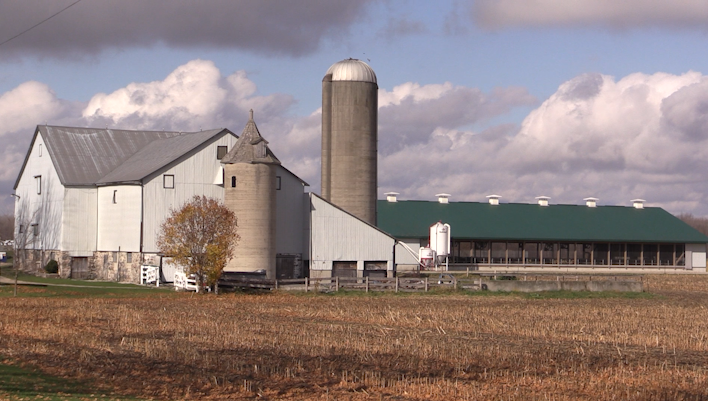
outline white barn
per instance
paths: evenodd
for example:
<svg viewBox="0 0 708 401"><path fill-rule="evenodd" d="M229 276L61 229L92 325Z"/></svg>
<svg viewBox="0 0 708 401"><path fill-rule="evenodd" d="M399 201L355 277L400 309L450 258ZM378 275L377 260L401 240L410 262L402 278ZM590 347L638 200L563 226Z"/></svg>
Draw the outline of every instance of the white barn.
<svg viewBox="0 0 708 401"><path fill-rule="evenodd" d="M160 265L162 258L156 244L157 232L172 208L177 208L197 194L224 200L224 170L221 160L236 144L239 137L226 128L195 132L138 131L50 126L37 126L15 186L15 236L18 259L23 269L39 271L50 259L58 260L61 276L116 281L139 282L140 264ZM379 230L316 196L305 192L307 183L279 164L276 168L276 253L278 277L308 276L312 270L317 277L329 276L340 266L355 266L356 275L364 276L365 267L392 272L394 239ZM333 238L339 238L345 252L331 247ZM260 270L261 266L253 266L253 271ZM170 282L171 274L163 276Z"/></svg>

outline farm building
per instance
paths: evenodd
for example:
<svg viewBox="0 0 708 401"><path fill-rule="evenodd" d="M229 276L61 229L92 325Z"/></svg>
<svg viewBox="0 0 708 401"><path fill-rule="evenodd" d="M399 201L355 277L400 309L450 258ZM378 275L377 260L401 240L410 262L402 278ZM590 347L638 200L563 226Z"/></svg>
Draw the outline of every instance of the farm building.
<svg viewBox="0 0 708 401"><path fill-rule="evenodd" d="M220 129L191 133L79 128L73 127L38 126L16 182L15 235L19 258L27 269L39 269L51 259L58 260L61 274L81 278L86 277L122 281L137 281L140 264L145 261L141 256L157 252L154 233L171 209L198 193L223 198L223 185L218 185L221 175L219 158L236 142L237 136L228 130Z"/></svg>
<svg viewBox="0 0 708 401"><path fill-rule="evenodd" d="M261 136L251 115L240 139L226 128L190 133L154 131L137 131L48 126L38 126L15 186L15 210L18 259L26 270L39 270L51 259L58 260L61 276L69 277L138 282L141 264L161 265L162 258L156 244L158 229L172 208L177 208L197 194L224 200L238 212L241 238L245 238L227 271L265 271L269 277L302 277L309 273L310 251L313 250L312 271L338 269L343 258L344 265L392 272L394 240L377 229L305 190L308 184L279 164ZM268 179L260 181L247 169L258 164L237 155L240 149L257 141L263 145L272 162L268 164ZM328 247L334 242L351 243L354 237L372 245L371 249L352 247L348 250L333 250ZM258 244L265 232L272 246L265 253ZM258 219L267 205L272 226ZM171 282L172 272L166 267L164 278ZM251 191L252 199L239 195L239 191ZM310 226L330 230L326 234L321 231L311 231ZM254 259L248 248L264 255ZM250 201L251 210L241 208ZM363 249L358 254L351 249Z"/></svg>
<svg viewBox="0 0 708 401"><path fill-rule="evenodd" d="M549 198L539 197L539 204L500 204L497 196L490 196L490 203L447 202L449 195L441 194L438 202L398 201L392 192L386 201L377 201L377 80L374 71L360 60L347 59L330 66L322 80L322 196L304 191L308 184L283 166L257 128L252 112L240 136L225 128L194 132L140 131L47 126L38 126L15 185L16 257L25 269L41 269L50 259L58 260L61 276L138 282L142 264L163 266L163 279L171 281L173 268L155 246L160 225L171 211L198 194L220 199L237 214L241 239L227 271L265 274L267 278L392 276L398 271L417 269L420 261L416 255L420 248L428 245L429 227L438 222L450 224L452 236L447 263L451 269L495 270L508 269L679 269L705 271L707 238L660 208L645 208L639 199L633 207L597 206L597 199L587 198L588 205L549 205Z"/></svg>
<svg viewBox="0 0 708 401"><path fill-rule="evenodd" d="M633 206L598 206L596 198L589 198L586 205L549 205L548 198L542 196L538 204L499 203L494 195L488 203L468 202L448 202L447 196L441 196L438 201L400 201L391 193L386 201L379 201L378 226L415 250L429 246L429 227L439 221L450 223L450 250L447 262L451 269L491 270L562 269L573 271L612 269L706 270L706 245L708 238L661 208L644 207L642 200L635 200ZM399 270L417 268L418 261L402 246L396 246L396 263Z"/></svg>

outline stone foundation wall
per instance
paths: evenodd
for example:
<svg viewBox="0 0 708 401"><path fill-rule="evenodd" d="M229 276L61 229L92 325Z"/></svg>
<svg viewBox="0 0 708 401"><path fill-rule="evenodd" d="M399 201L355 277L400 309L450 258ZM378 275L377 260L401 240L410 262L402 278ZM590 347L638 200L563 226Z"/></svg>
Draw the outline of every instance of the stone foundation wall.
<svg viewBox="0 0 708 401"><path fill-rule="evenodd" d="M27 249L23 250L17 250L17 254L15 257L15 264L21 271L40 276L46 275L44 268L49 261L53 259L57 261L59 266L59 275L62 277L68 277L68 273L70 273L71 258L67 252L63 252L56 250L40 250ZM67 276L62 275L63 271Z"/></svg>
<svg viewBox="0 0 708 401"><path fill-rule="evenodd" d="M142 254L137 252L131 253L131 261L128 262L128 252L94 252L93 256L88 257L88 275L82 278L97 280L136 283L140 283L140 267L142 263ZM47 275L43 267L52 259L57 260L59 267L58 275L62 278L72 278L72 265L74 261L83 258L74 258L69 253L56 250L47 250L43 251L27 249L28 250L18 250L15 259L16 265L21 271L35 275L42 276Z"/></svg>
<svg viewBox="0 0 708 401"><path fill-rule="evenodd" d="M140 270L142 254L136 252L132 252L132 260L128 262L128 252L94 252L93 256L89 261L89 278L97 280L136 283L140 283Z"/></svg>

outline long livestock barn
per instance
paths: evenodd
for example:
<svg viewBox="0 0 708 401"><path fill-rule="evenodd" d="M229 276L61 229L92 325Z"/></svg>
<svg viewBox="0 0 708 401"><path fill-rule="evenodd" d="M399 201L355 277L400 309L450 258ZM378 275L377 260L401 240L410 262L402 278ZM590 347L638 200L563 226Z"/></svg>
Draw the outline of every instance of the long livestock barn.
<svg viewBox="0 0 708 401"><path fill-rule="evenodd" d="M401 201L389 196L389 201L378 201L378 226L415 250L429 245L429 227L437 222L450 223L450 250L447 262L450 270L550 269L657 269L705 271L707 237L661 208L645 207L639 199L632 206L598 206L595 199L590 198L586 205L549 205L544 198L538 204L498 203L493 196L488 203L470 202L449 202L443 197L438 201ZM417 262L411 253L402 246L396 248L396 264L398 270L416 268Z"/></svg>

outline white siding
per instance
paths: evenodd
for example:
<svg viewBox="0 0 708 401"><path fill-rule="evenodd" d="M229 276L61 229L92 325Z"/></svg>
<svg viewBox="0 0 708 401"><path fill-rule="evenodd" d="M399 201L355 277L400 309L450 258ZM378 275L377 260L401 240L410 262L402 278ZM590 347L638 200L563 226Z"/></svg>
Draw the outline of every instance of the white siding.
<svg viewBox="0 0 708 401"><path fill-rule="evenodd" d="M686 244L686 269L705 270L706 268L706 244Z"/></svg>
<svg viewBox="0 0 708 401"><path fill-rule="evenodd" d="M397 243L396 247L395 262L398 265L418 265L418 260L407 250L401 245ZM416 254L419 252L420 244L420 239L414 238L416 239L403 239L398 242L402 242L409 246Z"/></svg>
<svg viewBox="0 0 708 401"><path fill-rule="evenodd" d="M97 241L97 211L98 188L66 188L64 192L65 201L63 206L62 223L62 233L61 250L68 252L72 256L91 256L96 249Z"/></svg>
<svg viewBox="0 0 708 401"><path fill-rule="evenodd" d="M98 202L97 209L98 213L97 246L97 251L109 251L140 252L140 230L142 195L141 187L137 185L115 185L115 186L98 187Z"/></svg>
<svg viewBox="0 0 708 401"><path fill-rule="evenodd" d="M276 177L280 177L280 189L276 191L276 253L287 254L305 254L303 236L305 217L303 210L307 200L303 195L304 191L304 187L301 181L291 173L279 165L276 170Z"/></svg>
<svg viewBox="0 0 708 401"><path fill-rule="evenodd" d="M159 252L156 245L156 238L161 225L169 214L171 209L178 209L195 195L203 195L224 201L224 186L214 184L215 178L221 167L220 162L217 158L217 146L227 146L230 152L237 139L234 135L228 134L218 139L201 149L191 153L179 160L167 169L147 178L143 184L143 251L149 253ZM174 175L174 188L164 188L163 181L163 175Z"/></svg>
<svg viewBox="0 0 708 401"><path fill-rule="evenodd" d="M311 266L313 270L331 269L332 261L357 261L362 267L364 261L387 261L389 270L393 269L393 253L395 240L382 232L351 215L335 207L318 197L311 194L311 247L312 251L311 260Z"/></svg>
<svg viewBox="0 0 708 401"><path fill-rule="evenodd" d="M20 198L16 200L15 214L16 224L15 236L19 248L32 249L57 250L60 246L62 225L62 211L64 199L64 190L45 145L42 136L38 134L32 147L17 188L16 193ZM41 176L41 193L37 193L37 176ZM36 224L39 236L34 236L32 225ZM23 234L18 233L21 224L25 230Z"/></svg>

